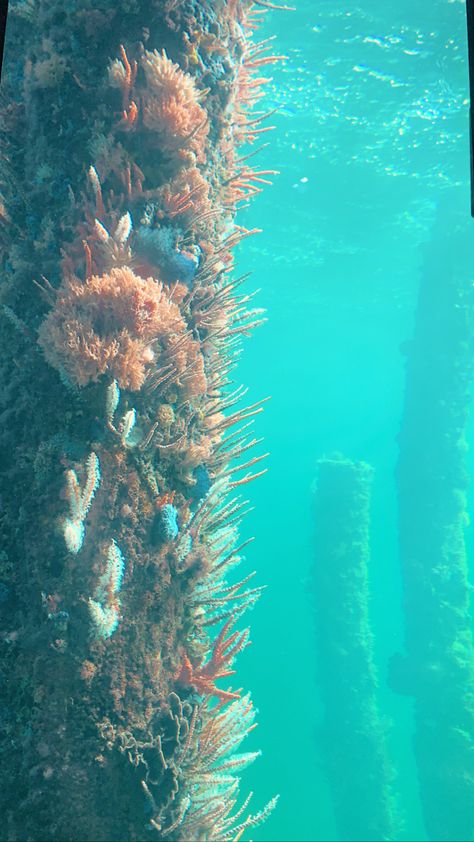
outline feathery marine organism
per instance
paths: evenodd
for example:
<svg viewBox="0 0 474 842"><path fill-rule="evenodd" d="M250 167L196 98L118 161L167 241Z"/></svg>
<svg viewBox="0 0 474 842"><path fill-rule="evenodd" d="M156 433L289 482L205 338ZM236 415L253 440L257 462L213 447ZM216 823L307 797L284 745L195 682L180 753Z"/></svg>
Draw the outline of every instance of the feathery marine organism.
<svg viewBox="0 0 474 842"><path fill-rule="evenodd" d="M196 3L192 0L99 0L93 5L57 0L11 3L2 89L1 258L3 265L1 391L11 422L2 431L4 501L1 572L13 595L5 612L1 670L10 675L3 704L15 714L11 728L0 736L5 782L0 798L7 838L50 839L236 839L271 813L275 800L253 813L239 796L239 774L258 754L238 749L255 724L252 702L233 679L235 658L249 643L249 629L236 624L261 595L250 574L228 580L250 539L239 542L238 528L247 506L240 489L263 472L251 426L264 401L241 408L245 390L232 382L241 342L264 318L234 274L233 249L253 232L234 223L238 207L263 188L274 171L257 170L243 144L255 144L270 128L267 113L258 106L266 79L263 69L283 57L272 54L272 38L259 42L255 32L271 2L239 0Z"/></svg>

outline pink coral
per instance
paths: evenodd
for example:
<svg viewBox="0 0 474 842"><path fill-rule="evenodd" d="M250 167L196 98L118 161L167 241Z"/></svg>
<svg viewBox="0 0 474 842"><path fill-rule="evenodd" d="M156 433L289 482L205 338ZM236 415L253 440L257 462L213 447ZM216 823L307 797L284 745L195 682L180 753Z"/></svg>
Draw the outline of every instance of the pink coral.
<svg viewBox="0 0 474 842"><path fill-rule="evenodd" d="M209 197L210 185L197 167L189 167L182 170L173 181L164 186L161 191L162 206L164 215L171 217L178 217L181 224L188 225L195 224L196 218L204 215L208 217L212 215L213 207Z"/></svg>
<svg viewBox="0 0 474 842"><path fill-rule="evenodd" d="M64 373L73 384L83 386L107 373L118 381L120 387L138 391L143 384L148 368L155 360L157 353L176 341L176 337L186 333L187 328L178 306L170 300L162 284L151 278L143 279L127 267L111 269L107 274L89 276L84 283L76 278L67 279L59 289L54 307L40 327L39 342L49 363ZM184 367L189 364L187 358L181 362Z"/></svg>
<svg viewBox="0 0 474 842"><path fill-rule="evenodd" d="M159 52L155 50L151 52L145 50L141 60L148 85L141 95L141 104L143 123L146 128L156 133L160 145L165 152L178 152L183 149L188 149L195 153L198 161L204 162L204 145L208 132L207 115L205 109L199 104L200 94L195 84L193 77L183 71L167 57L165 51Z"/></svg>
<svg viewBox="0 0 474 842"><path fill-rule="evenodd" d="M174 356L175 364L178 372L183 372L182 376L178 378L178 384L183 388L183 393L188 399L202 395L206 392L207 383L204 366L204 359L201 352L201 347L199 342L189 337Z"/></svg>
<svg viewBox="0 0 474 842"><path fill-rule="evenodd" d="M186 686L194 686L199 694L217 697L221 703L240 698L240 692L234 692L217 687L215 683L217 679L233 675L236 671L228 669L237 654L243 650L249 643L250 630L236 631L226 637L235 622L235 617L231 616L222 628L214 643L212 652L206 664L197 668L192 663L188 656L184 651L181 668L176 677L177 682Z"/></svg>

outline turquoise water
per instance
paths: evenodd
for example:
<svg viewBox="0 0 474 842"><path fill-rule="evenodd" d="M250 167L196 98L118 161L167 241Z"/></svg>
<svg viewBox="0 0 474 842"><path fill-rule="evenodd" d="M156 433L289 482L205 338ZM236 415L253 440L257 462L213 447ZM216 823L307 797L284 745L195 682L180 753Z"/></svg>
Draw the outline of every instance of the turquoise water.
<svg viewBox="0 0 474 842"><path fill-rule="evenodd" d="M256 569L256 583L268 586L258 606L248 615L254 643L239 656L236 681L251 692L259 713L259 729L248 738L245 750L262 749L262 757L243 775L242 795L253 789L252 812L280 793L279 806L267 822L249 834L253 840L337 840L337 831L329 785L323 769L323 711L318 671L312 576L315 564L313 498L318 459L336 452L374 466L370 572L371 612L378 672L380 712L386 724L389 755L398 775L394 785L401 822L397 840L426 840L412 742L414 726L413 699L394 694L387 684L389 658L403 648L402 584L398 554L395 470L405 385L405 359L401 351L411 335L424 256L433 240L440 207L446 203L443 248L450 250L450 214L466 216L466 251L469 247L469 173L467 52L464 3L457 0L426 0L385 4L369 0L343 5L337 0L297 0L295 13L270 13L258 37L275 36L275 52L287 54L286 62L271 69L266 107L278 109L272 120L277 127L254 162L263 169L278 169L281 175L239 216L239 224L264 229L259 236L245 241L238 251L238 274L253 271L246 289L262 288L255 305L267 307L268 321L247 343L237 377L249 387L248 404L272 395L255 424L255 434L263 437L270 454L268 474L244 489L254 508L244 524L242 539L256 535L239 578ZM472 527L465 530L469 550L474 553ZM471 421L471 474L474 429Z"/></svg>
<svg viewBox="0 0 474 842"><path fill-rule="evenodd" d="M251 617L253 646L239 658L239 679L252 693L259 712L260 727L248 740L264 752L244 778L259 804L279 791L281 803L271 819L254 833L254 840L332 840L337 838L329 790L323 774L318 747L322 716L316 673L315 636L309 582L313 562L311 500L317 459L337 451L375 466L372 521L371 608L380 681L380 709L391 725L388 736L390 754L399 774L395 784L403 825L398 838L425 840L411 741L413 727L411 699L394 695L387 687L387 661L403 644L401 585L397 551L395 469L404 384L404 360L399 346L411 336L422 260L422 245L430 241L438 204L446 196L469 217L468 77L464 3L445 0L380 4L372 0L351 4L298 0L296 12L268 15L263 34L276 34L278 51L289 56L286 64L273 69L268 100L282 112L274 118L277 129L257 159L262 168L277 168L282 173L240 218L245 225L263 227L263 233L241 248L239 269L253 269L253 285L262 288L258 301L268 309L268 322L248 343L239 371L253 401L270 393L273 399L256 423L271 453L269 474L250 487L249 494L255 509L247 520L244 535L257 535L246 562L269 587Z"/></svg>

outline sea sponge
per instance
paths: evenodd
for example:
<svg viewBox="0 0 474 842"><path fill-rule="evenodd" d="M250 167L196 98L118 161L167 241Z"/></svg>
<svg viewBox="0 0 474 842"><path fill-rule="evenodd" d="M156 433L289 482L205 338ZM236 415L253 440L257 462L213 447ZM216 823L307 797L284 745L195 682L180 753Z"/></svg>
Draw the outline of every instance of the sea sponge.
<svg viewBox="0 0 474 842"><path fill-rule="evenodd" d="M176 539L179 533L178 516L178 512L174 505L167 503L158 510L152 530L154 539L163 542L170 542Z"/></svg>
<svg viewBox="0 0 474 842"><path fill-rule="evenodd" d="M173 229L165 227L156 228L140 225L136 231L134 239L135 257L135 266L141 259L153 266L159 266L160 277L168 284L178 281L182 282L185 286L192 287L199 264L199 250L196 246L198 254L185 250L180 250L176 243L176 237Z"/></svg>
<svg viewBox="0 0 474 842"><path fill-rule="evenodd" d="M137 275L129 267L113 268L103 275L92 275L83 282L75 277L65 280L58 291L55 305L39 329L39 342L49 363L63 374L75 386L84 386L107 373L116 380L121 388L137 390L143 385L148 367L155 362L157 354L188 329L177 305L170 300L163 285L152 278L145 279ZM182 360L183 367L189 363Z"/></svg>

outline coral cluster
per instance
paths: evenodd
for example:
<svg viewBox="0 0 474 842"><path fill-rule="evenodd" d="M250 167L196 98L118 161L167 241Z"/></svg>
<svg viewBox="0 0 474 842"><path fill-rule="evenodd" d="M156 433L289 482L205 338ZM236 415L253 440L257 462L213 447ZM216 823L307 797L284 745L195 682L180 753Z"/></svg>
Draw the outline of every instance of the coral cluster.
<svg viewBox="0 0 474 842"><path fill-rule="evenodd" d="M67 473L67 494L70 512L68 517L64 518L63 529L64 537L67 548L71 553L77 554L82 547L85 529L84 522L91 505L94 496L100 481L100 468L98 459L95 453L91 453L88 458L86 466L87 474L84 489L81 491L76 473L72 468Z"/></svg>
<svg viewBox="0 0 474 842"><path fill-rule="evenodd" d="M40 327L39 340L48 362L64 373L73 385L82 386L107 374L116 379L120 387L135 391L143 385L149 366L167 360L167 352L172 351L180 339L186 336L187 328L178 308L160 282L151 278L143 279L129 267L111 268L108 273L87 277L84 282L76 278L67 279L58 290L54 307ZM188 337L173 357L174 374L177 378L192 365L199 367L199 346Z"/></svg>
<svg viewBox="0 0 474 842"><path fill-rule="evenodd" d="M106 0L94 11L59 0L39 0L35 26L52 57L69 50L54 79L32 34L24 83L18 85L18 59L26 51L22 21L7 66L7 96L25 98L11 116L5 149L19 185L24 176L20 161L25 149L32 189L18 191L1 182L9 217L3 254L8 279L3 300L9 329L9 360L15 358L17 342L35 375L12 366L5 373L23 395L35 380L35 398L21 404L14 435L23 436L24 460L9 467L14 481L30 489L24 501L28 565L16 564L19 632L30 641L18 663L12 687L21 688L26 668L32 693L16 702L26 710L34 704L34 731L48 741L48 763L38 762L35 737L18 767L20 752L11 752L11 781L26 780L20 808L12 789L2 794L14 837L36 839L46 832L54 839L91 839L184 838L233 839L268 816L275 802L253 815L235 807L240 772L257 753L235 754L255 716L249 696L229 684L236 655L248 644L249 630L233 629L263 590L233 573L251 539L238 542L238 529L247 508L239 489L263 473L250 426L264 401L243 405L246 390L232 383L241 340L264 320L233 274L235 246L254 233L234 223L238 204L260 190L270 173L253 169L235 144L254 141L266 128L266 113L248 114L265 84L259 68L276 60L269 41L251 41L264 9L249 0L196 4L192 0L159 4ZM24 554L15 528L8 544L20 559ZM34 595L35 587L56 610L44 611ZM44 293L31 299L31 276ZM21 473L34 464L33 483ZM49 779L63 794L52 798Z"/></svg>
<svg viewBox="0 0 474 842"><path fill-rule="evenodd" d="M185 149L195 153L197 161L201 163L205 161L205 142L208 131L208 118L205 109L199 104L199 100L204 98L205 92L198 90L194 78L189 74L182 71L179 66L171 61L164 50L160 54L156 49L152 52L145 50L140 62L145 74L147 84L140 97L141 112L144 126L153 133L153 141L166 153L178 154Z"/></svg>
<svg viewBox="0 0 474 842"><path fill-rule="evenodd" d="M119 620L119 613L120 603L117 595L121 589L125 566L122 554L116 543L112 539L107 551L106 569L100 578L94 593L94 598L89 598L88 604L94 628L94 634L99 638L107 639L111 636L117 627Z"/></svg>

